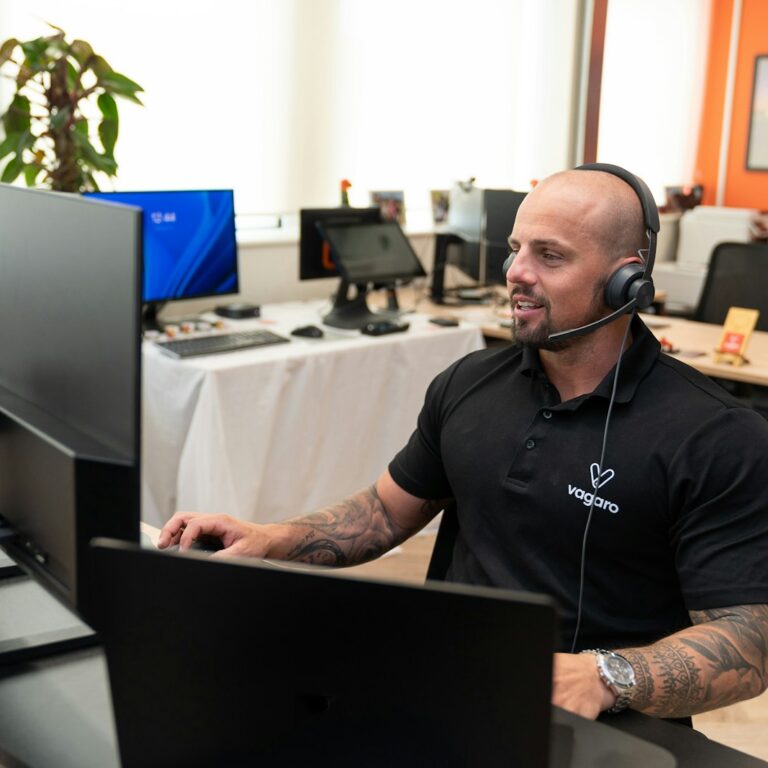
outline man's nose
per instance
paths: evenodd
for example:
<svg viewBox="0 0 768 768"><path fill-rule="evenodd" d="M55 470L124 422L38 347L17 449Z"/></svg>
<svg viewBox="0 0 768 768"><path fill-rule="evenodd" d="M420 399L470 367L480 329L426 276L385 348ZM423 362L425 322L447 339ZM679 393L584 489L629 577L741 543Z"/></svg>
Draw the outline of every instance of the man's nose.
<svg viewBox="0 0 768 768"><path fill-rule="evenodd" d="M515 253L511 255L506 263L507 267L505 276L508 283L522 283L529 284L535 282L535 276L532 269L532 263L529 254L523 247Z"/></svg>

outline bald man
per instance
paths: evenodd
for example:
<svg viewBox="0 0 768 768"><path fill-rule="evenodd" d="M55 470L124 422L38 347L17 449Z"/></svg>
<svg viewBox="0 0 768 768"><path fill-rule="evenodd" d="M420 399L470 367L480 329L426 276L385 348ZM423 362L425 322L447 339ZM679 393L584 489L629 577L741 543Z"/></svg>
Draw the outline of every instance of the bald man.
<svg viewBox="0 0 768 768"><path fill-rule="evenodd" d="M512 254L506 274L512 309L514 346L471 353L432 381L414 434L373 486L333 506L281 524L257 525L224 516L179 512L162 528L160 547L178 543L183 550L201 535L219 536L224 549L215 556L250 555L340 566L357 564L377 557L420 530L452 499L460 525L447 577L451 581L546 593L556 599L561 609L562 644L554 659L553 703L587 717L628 707L659 717L681 718L759 695L768 681L768 492L768 424L705 377L666 355L637 315L627 314L590 332L555 340L553 334L591 324L611 314L604 293L612 275L625 265L643 265L648 247L642 202L627 180L606 171L577 169L557 174L537 184L520 206L509 242Z"/></svg>

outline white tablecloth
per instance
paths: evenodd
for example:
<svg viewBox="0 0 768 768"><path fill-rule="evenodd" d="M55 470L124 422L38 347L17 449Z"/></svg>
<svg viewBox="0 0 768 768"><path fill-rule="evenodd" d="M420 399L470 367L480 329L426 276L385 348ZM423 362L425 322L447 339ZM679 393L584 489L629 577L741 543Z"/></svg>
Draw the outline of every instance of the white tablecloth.
<svg viewBox="0 0 768 768"><path fill-rule="evenodd" d="M161 526L176 509L227 513L243 519L268 522L312 511L371 484L412 433L429 381L454 360L485 345L479 329L471 324L447 329L430 324L424 315L408 314L409 332L378 337L325 328L326 336L319 340L291 337L292 343L178 361L163 354L150 341L143 348L143 391L142 520ZM235 328L261 326L287 336L299 324L320 324L320 307L316 301L264 306L261 320L232 323Z"/></svg>

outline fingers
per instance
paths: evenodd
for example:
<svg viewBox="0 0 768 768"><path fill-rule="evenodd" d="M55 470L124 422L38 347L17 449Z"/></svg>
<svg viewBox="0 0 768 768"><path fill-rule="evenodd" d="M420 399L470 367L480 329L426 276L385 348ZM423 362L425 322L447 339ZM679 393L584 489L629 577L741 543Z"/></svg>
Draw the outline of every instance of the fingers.
<svg viewBox="0 0 768 768"><path fill-rule="evenodd" d="M203 536L208 536L220 539L225 548L236 540L238 531L238 522L227 515L221 514L217 515L194 515L189 518L180 533L178 541L180 550L188 549L194 541Z"/></svg>
<svg viewBox="0 0 768 768"><path fill-rule="evenodd" d="M199 515L199 513L189 512L176 512L162 528L158 538L157 545L160 550L172 545L177 545L184 530L190 520Z"/></svg>
<svg viewBox="0 0 768 768"><path fill-rule="evenodd" d="M203 537L215 538L221 542L222 549L210 555L218 557L237 556L266 556L269 538L262 533L263 526L243 522L224 514L211 515L189 512L176 512L163 528L158 539L158 548L163 549L176 544L181 551L189 549L195 541Z"/></svg>

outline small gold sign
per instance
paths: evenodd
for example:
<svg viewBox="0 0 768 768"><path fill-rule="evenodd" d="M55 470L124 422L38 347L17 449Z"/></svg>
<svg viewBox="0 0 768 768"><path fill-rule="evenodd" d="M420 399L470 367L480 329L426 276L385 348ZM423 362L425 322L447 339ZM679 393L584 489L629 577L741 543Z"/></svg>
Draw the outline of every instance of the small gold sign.
<svg viewBox="0 0 768 768"><path fill-rule="evenodd" d="M715 362L739 366L746 362L745 352L751 335L757 322L759 315L759 310L737 307L730 307L723 328L723 334L714 355Z"/></svg>

